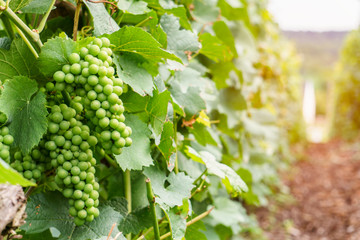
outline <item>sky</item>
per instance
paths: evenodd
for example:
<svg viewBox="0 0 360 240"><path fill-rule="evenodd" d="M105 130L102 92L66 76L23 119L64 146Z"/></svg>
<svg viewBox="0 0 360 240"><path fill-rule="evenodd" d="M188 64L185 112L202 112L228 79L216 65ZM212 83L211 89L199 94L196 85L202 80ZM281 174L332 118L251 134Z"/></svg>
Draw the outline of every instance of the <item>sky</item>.
<svg viewBox="0 0 360 240"><path fill-rule="evenodd" d="M360 0L269 0L269 9L275 19L279 24L280 28L284 30L307 31L338 31L351 30L359 27L360 21Z"/></svg>

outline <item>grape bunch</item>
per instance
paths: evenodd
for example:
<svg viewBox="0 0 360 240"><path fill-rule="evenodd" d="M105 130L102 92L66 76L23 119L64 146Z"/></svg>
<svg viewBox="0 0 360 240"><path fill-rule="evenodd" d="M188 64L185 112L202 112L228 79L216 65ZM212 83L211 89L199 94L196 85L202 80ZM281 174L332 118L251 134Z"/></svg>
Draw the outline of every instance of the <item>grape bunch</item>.
<svg viewBox="0 0 360 240"><path fill-rule="evenodd" d="M5 162L10 163L10 145L13 143L14 139L9 133L9 128L6 126L2 126L6 123L7 119L6 115L5 114L0 112L0 158L5 161Z"/></svg>
<svg viewBox="0 0 360 240"><path fill-rule="evenodd" d="M40 180L43 175L44 171L51 169L51 165L49 164L49 160L47 152L44 148L36 147L28 154L24 156L19 150L14 153L14 161L9 165L16 170L25 178L31 181L36 182ZM38 146L43 146L44 142L43 140Z"/></svg>
<svg viewBox="0 0 360 240"><path fill-rule="evenodd" d="M79 52L70 53L69 60L70 64L64 65L61 71L54 72L53 77L54 81L47 83L46 88L50 91L61 91L66 90L73 99L71 106L79 111L86 110L84 115L87 120L90 127L95 130L99 143L100 148L107 154L120 154L123 147L131 146L132 142L130 136L132 132L131 128L124 124L125 118L123 114L124 110L123 103L119 97L123 91L123 81L119 78L115 77L115 70L113 66L112 51L110 48L110 41L106 37L101 38L96 38L86 47L82 47Z"/></svg>
<svg viewBox="0 0 360 240"><path fill-rule="evenodd" d="M97 138L91 135L89 127L76 118L81 119L75 109L64 104L52 106L50 114L48 116L48 133L46 136L45 148L49 153L51 160L51 166L56 168L55 182L62 190L63 195L68 198L71 206L69 212L75 219L75 225L82 225L87 221L91 221L100 214L97 208L99 204L99 192L98 194L99 185L96 181L95 176L95 170L96 160L93 156L93 152L91 148L97 144Z"/></svg>

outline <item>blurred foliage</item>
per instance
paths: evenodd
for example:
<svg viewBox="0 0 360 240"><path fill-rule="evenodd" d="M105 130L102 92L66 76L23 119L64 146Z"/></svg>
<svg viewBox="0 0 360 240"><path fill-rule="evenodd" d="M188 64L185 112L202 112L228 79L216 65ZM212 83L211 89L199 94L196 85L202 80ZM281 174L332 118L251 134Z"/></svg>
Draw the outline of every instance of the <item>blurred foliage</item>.
<svg viewBox="0 0 360 240"><path fill-rule="evenodd" d="M351 138L358 136L358 131L360 128L360 30L354 30L348 34L344 43L342 50L341 58L339 61L335 71L336 71L335 80L336 78L333 100L334 98L334 106L332 114L332 136L339 136L352 139Z"/></svg>

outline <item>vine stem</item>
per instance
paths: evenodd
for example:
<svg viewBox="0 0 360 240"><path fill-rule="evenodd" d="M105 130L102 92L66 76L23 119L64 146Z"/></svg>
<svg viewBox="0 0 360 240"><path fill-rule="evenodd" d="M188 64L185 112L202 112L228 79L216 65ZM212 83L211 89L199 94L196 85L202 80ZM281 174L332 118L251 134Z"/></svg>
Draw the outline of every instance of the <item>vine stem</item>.
<svg viewBox="0 0 360 240"><path fill-rule="evenodd" d="M135 25L135 27L140 27L141 26L152 19L154 18L150 16L146 18L140 22Z"/></svg>
<svg viewBox="0 0 360 240"><path fill-rule="evenodd" d="M10 39L15 39L15 34L12 27L11 23L7 17L3 15L1 15L1 19L4 25L6 32L8 35Z"/></svg>
<svg viewBox="0 0 360 240"><path fill-rule="evenodd" d="M174 126L174 133L175 149L175 165L174 170L177 175L179 173L178 162L178 151L177 134L177 115L178 114L174 113L174 118L173 122Z"/></svg>
<svg viewBox="0 0 360 240"><path fill-rule="evenodd" d="M127 201L128 214L129 213L131 213L132 209L132 203L131 186L131 174L130 170L126 169L124 173L124 183L125 193L125 197ZM131 233L130 233L126 236L128 240L131 240Z"/></svg>
<svg viewBox="0 0 360 240"><path fill-rule="evenodd" d="M34 48L30 42L21 30L16 26L15 27L20 36L28 47L32 53L35 57L36 58L40 57L39 56L37 52Z"/></svg>
<svg viewBox="0 0 360 240"><path fill-rule="evenodd" d="M36 43L39 48L41 48L43 44L42 43L40 39L39 33L37 31L33 31L16 15L11 9L7 7L5 2L2 0L0 0L0 3L1 9L0 9L3 13L7 17L29 38L35 43Z"/></svg>
<svg viewBox="0 0 360 240"><path fill-rule="evenodd" d="M61 93L64 99L65 104L69 106L70 106L71 102L71 98L69 94L66 90L62 90Z"/></svg>
<svg viewBox="0 0 360 240"><path fill-rule="evenodd" d="M42 19L38 27L37 26L37 31L39 32L43 31L44 28L46 24L46 22L50 13L51 12L54 5L56 1L57 0L52 0L52 2L49 8Z"/></svg>
<svg viewBox="0 0 360 240"><path fill-rule="evenodd" d="M154 235L156 240L160 240L160 234L158 222L156 214L155 201L155 197L152 190L151 181L148 177L146 180L147 196L150 205L150 209L152 213L153 217L153 223Z"/></svg>
<svg viewBox="0 0 360 240"><path fill-rule="evenodd" d="M74 19L73 36L73 40L76 41L77 39L77 34L79 22L79 19L81 8L82 3L81 0L77 0L77 3L75 13Z"/></svg>
<svg viewBox="0 0 360 240"><path fill-rule="evenodd" d="M210 214L210 212L216 207L212 207L212 208L203 213L189 221L189 222L186 223L186 227L187 227L199 221L204 218L208 215ZM166 239L166 238L171 236L171 232L169 232L165 234L160 237L160 240Z"/></svg>

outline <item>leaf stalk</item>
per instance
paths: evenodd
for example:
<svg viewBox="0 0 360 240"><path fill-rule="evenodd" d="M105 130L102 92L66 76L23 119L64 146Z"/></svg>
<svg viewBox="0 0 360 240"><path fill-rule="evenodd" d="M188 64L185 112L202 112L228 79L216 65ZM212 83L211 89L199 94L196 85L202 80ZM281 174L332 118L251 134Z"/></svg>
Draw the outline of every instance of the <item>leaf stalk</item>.
<svg viewBox="0 0 360 240"><path fill-rule="evenodd" d="M151 180L148 178L146 179L147 197L150 205L150 209L152 213L153 217L153 223L154 235L156 240L160 240L160 235L159 226L156 214L155 201L155 197L152 190Z"/></svg>

